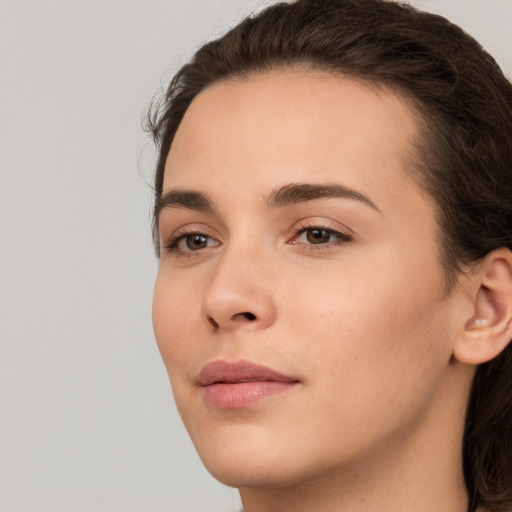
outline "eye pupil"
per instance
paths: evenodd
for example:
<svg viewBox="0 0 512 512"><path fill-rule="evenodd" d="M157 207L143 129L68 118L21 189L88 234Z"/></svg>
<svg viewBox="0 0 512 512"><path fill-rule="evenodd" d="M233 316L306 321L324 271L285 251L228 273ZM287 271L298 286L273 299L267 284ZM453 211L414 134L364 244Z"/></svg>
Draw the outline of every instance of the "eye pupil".
<svg viewBox="0 0 512 512"><path fill-rule="evenodd" d="M199 249L204 248L207 246L207 237L203 235L193 234L195 235L189 235L186 239L186 243L189 249L191 250L195 250Z"/></svg>
<svg viewBox="0 0 512 512"><path fill-rule="evenodd" d="M329 242L331 235L329 231L321 229L312 229L307 231L307 237L308 241L312 244L316 244Z"/></svg>

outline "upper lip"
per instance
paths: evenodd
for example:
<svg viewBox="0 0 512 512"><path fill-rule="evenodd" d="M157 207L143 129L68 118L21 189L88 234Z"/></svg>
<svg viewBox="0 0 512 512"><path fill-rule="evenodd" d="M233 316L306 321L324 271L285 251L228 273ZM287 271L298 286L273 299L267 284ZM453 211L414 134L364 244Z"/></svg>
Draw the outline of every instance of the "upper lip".
<svg viewBox="0 0 512 512"><path fill-rule="evenodd" d="M239 383L257 381L297 382L299 380L280 373L266 366L242 360L233 362L218 360L209 363L202 369L199 375L198 380L199 385L206 386L216 383Z"/></svg>

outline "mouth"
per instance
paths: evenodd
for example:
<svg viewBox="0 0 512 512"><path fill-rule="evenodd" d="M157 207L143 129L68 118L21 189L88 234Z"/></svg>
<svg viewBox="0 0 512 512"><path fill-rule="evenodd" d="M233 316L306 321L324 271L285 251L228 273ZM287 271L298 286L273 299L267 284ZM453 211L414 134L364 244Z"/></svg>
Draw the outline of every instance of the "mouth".
<svg viewBox="0 0 512 512"><path fill-rule="evenodd" d="M267 398L286 392L301 382L295 378L282 374L270 368L247 361L228 362L224 361L215 361L206 365L201 371L198 378L198 384L202 388L205 401L210 405L219 409L239 409L248 407Z"/></svg>

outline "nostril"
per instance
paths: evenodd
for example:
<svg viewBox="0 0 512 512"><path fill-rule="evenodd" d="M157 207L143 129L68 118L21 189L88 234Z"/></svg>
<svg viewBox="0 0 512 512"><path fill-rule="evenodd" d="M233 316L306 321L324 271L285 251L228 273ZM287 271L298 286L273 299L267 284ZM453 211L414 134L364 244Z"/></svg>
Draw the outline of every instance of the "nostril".
<svg viewBox="0 0 512 512"><path fill-rule="evenodd" d="M253 314L249 312L245 312L241 314L247 319L247 320L252 321L256 320L256 316Z"/></svg>
<svg viewBox="0 0 512 512"><path fill-rule="evenodd" d="M207 317L209 323L213 329L213 330L217 330L219 328L219 324L210 316Z"/></svg>

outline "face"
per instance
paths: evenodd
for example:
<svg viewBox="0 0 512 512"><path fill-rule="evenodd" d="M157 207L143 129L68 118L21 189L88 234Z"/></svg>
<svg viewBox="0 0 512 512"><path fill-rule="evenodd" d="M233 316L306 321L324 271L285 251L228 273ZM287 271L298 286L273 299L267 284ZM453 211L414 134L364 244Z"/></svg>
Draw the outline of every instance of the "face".
<svg viewBox="0 0 512 512"><path fill-rule="evenodd" d="M404 99L394 93L321 72L276 71L237 81L212 84L193 101L180 125L167 160L159 216L162 254L154 295L153 318L156 338L170 378L179 412L205 466L222 482L238 487L287 486L369 462L395 442L420 434L440 400L451 357L451 298L443 292L443 273L438 261L437 230L432 202L408 175L407 156L416 133L415 120Z"/></svg>

